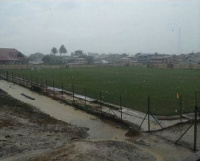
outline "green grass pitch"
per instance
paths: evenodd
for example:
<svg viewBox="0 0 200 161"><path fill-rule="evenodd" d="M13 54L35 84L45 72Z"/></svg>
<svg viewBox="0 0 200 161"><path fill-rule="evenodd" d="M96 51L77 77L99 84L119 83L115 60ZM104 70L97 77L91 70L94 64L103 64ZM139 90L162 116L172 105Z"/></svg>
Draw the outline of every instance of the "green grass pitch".
<svg viewBox="0 0 200 161"><path fill-rule="evenodd" d="M60 88L63 81L64 87L67 90L72 90L72 84L74 84L75 92L80 94L84 94L86 88L86 95L93 98L99 99L100 91L102 92L102 100L119 105L120 101L120 93L122 100L122 105L126 107L141 111L146 112L147 108L147 96L150 95L150 106L152 114L166 115L179 114L179 103L180 99L176 98L176 93L178 93L182 96L183 106L183 112L193 112L194 107L195 103L195 91L200 91L200 71L196 70L179 70L148 68L119 67L97 67L95 68L85 68L55 69L33 70L18 70L12 71L16 75L23 74L29 80L31 76L33 80L41 81L42 79L44 83L47 78L48 85L52 86L52 82L55 81L55 86Z"/></svg>

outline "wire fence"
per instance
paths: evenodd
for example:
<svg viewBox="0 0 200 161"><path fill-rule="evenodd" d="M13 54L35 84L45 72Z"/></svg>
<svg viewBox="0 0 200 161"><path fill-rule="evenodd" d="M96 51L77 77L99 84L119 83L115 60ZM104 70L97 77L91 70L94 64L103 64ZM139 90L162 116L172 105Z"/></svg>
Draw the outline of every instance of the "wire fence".
<svg viewBox="0 0 200 161"><path fill-rule="evenodd" d="M98 91L91 89L86 89L85 87L77 86L73 84L66 84L61 81L52 81L38 77L28 76L18 73L11 72L4 70L0 70L0 78L20 85L30 89L47 95L53 98L73 105L90 113L108 118L122 123L130 127L134 125L136 130L140 130L145 123L146 132L151 132L156 130L165 129L162 124L154 114L156 113L156 109L153 105L158 103L153 97L149 95L145 98L135 98L135 100L144 102L144 108L140 110L146 112L143 113L132 111L125 107L127 99L125 99L129 94L122 96L119 92L114 95L108 91ZM197 123L199 122L200 108L200 91L195 91L195 109L193 107L194 117L189 120L193 122L175 142L178 143L185 134L194 126L194 150L197 151L197 132L198 134ZM183 96L177 95L176 103L177 105L177 114L176 118L180 119L181 123L184 116ZM170 110L168 109L162 109L165 110Z"/></svg>

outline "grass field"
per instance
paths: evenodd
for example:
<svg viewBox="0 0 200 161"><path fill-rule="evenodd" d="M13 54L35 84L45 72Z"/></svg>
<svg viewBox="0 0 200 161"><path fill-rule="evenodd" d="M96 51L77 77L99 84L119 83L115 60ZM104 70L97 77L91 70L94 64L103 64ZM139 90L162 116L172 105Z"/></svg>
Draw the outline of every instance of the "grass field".
<svg viewBox="0 0 200 161"><path fill-rule="evenodd" d="M56 87L61 87L62 81L64 84L64 88L68 90L72 90L72 84L74 84L76 93L84 94L84 89L86 88L87 97L88 96L99 99L100 91L102 92L102 96L103 100L113 103L118 104L120 103L120 93L122 98L122 105L130 108L145 112L147 108L147 96L150 95L150 103L151 111L155 114L166 115L179 114L179 99L176 98L176 93L182 94L183 106L183 112L192 112L194 108L195 100L195 91L200 90L200 71L196 70L172 70L166 69L144 68L118 67L108 68L98 67L100 68L69 69L29 70L20 70L13 71L15 75L18 74L22 74L28 78L33 77L31 78L38 81L47 79L50 86L52 86L52 82L54 81Z"/></svg>

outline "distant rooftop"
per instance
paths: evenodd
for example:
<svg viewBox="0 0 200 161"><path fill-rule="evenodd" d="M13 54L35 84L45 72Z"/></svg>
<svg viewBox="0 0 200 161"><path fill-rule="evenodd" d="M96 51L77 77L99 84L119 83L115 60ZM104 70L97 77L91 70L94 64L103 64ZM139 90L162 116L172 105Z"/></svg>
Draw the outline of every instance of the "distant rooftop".
<svg viewBox="0 0 200 161"><path fill-rule="evenodd" d="M17 50L13 48L0 48L0 60L3 61L12 61L23 60L27 59L27 57Z"/></svg>

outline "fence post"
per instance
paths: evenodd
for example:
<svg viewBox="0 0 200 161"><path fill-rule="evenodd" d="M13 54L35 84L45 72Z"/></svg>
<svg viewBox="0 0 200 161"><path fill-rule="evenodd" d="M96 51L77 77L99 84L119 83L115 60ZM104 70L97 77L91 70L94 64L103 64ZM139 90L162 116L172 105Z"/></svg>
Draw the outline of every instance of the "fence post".
<svg viewBox="0 0 200 161"><path fill-rule="evenodd" d="M122 119L122 102L121 93L120 96L120 104L121 116L121 121Z"/></svg>
<svg viewBox="0 0 200 161"><path fill-rule="evenodd" d="M46 87L45 85L46 89L46 94L47 92L47 78L46 81Z"/></svg>
<svg viewBox="0 0 200 161"><path fill-rule="evenodd" d="M198 109L197 104L197 91L195 91L195 112L194 125L194 151L198 150L197 149L196 147L197 141L197 113Z"/></svg>
<svg viewBox="0 0 200 161"><path fill-rule="evenodd" d="M15 83L18 84L19 80L19 74L17 72L16 75Z"/></svg>
<svg viewBox="0 0 200 161"><path fill-rule="evenodd" d="M30 83L32 89L32 76L30 76Z"/></svg>
<svg viewBox="0 0 200 161"><path fill-rule="evenodd" d="M197 149L196 147L197 143L197 114L198 108L199 107L195 106L195 114L194 127L194 151L198 150Z"/></svg>
<svg viewBox="0 0 200 161"><path fill-rule="evenodd" d="M62 100L63 98L63 81L61 87L62 85Z"/></svg>
<svg viewBox="0 0 200 161"><path fill-rule="evenodd" d="M148 132L150 132L150 96L148 94L148 113L147 111L148 115Z"/></svg>
<svg viewBox="0 0 200 161"><path fill-rule="evenodd" d="M86 106L86 88L84 88L85 98L85 108Z"/></svg>
<svg viewBox="0 0 200 161"><path fill-rule="evenodd" d="M101 117L103 112L102 105L102 92L100 90L100 103L101 113Z"/></svg>
<svg viewBox="0 0 200 161"><path fill-rule="evenodd" d="M42 89L42 76L40 79L40 84Z"/></svg>
<svg viewBox="0 0 200 161"><path fill-rule="evenodd" d="M22 83L24 87L24 75L22 73Z"/></svg>
<svg viewBox="0 0 200 161"><path fill-rule="evenodd" d="M6 71L6 77L7 81L9 81L8 78L8 71Z"/></svg>
<svg viewBox="0 0 200 161"><path fill-rule="evenodd" d="M73 98L73 104L74 102L74 83L72 86Z"/></svg>
<svg viewBox="0 0 200 161"><path fill-rule="evenodd" d="M12 79L11 80L13 84L13 71L11 74Z"/></svg>
<svg viewBox="0 0 200 161"><path fill-rule="evenodd" d="M54 80L53 82L53 96L55 99L55 93L54 84Z"/></svg>
<svg viewBox="0 0 200 161"><path fill-rule="evenodd" d="M182 96L180 94L180 120L182 123Z"/></svg>
<svg viewBox="0 0 200 161"><path fill-rule="evenodd" d="M24 76L24 85L26 88L26 76Z"/></svg>
<svg viewBox="0 0 200 161"><path fill-rule="evenodd" d="M196 107L198 103L197 102L197 91L195 91L195 105Z"/></svg>

